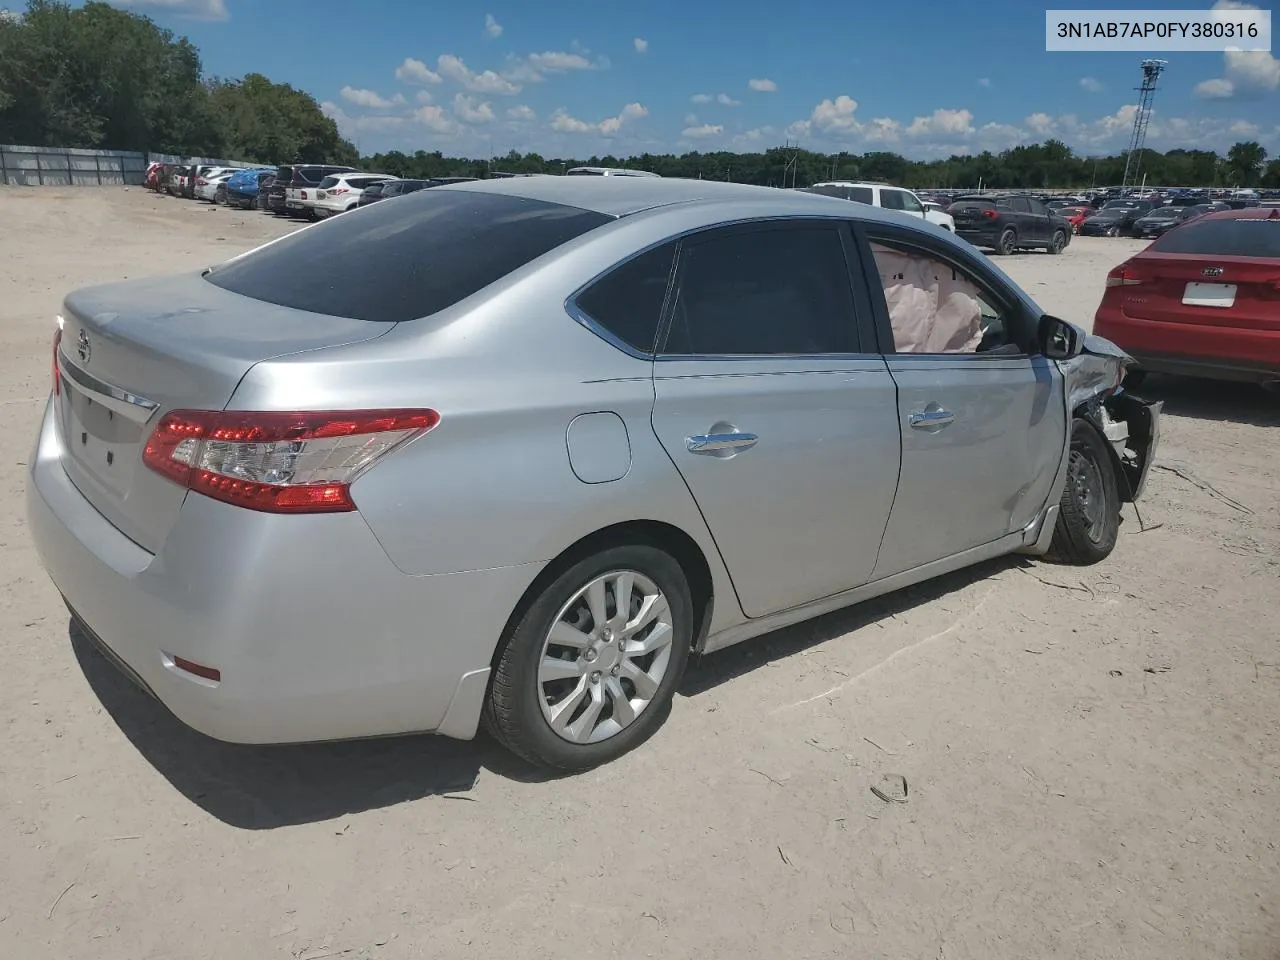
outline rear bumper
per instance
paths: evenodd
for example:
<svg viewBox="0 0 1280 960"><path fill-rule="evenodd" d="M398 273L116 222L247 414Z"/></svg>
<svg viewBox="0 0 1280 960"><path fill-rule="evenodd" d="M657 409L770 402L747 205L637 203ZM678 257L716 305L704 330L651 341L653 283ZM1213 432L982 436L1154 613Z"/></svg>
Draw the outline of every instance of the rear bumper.
<svg viewBox="0 0 1280 960"><path fill-rule="evenodd" d="M1267 382L1280 379L1280 330L1272 331L1133 318L1116 309L1100 309L1095 319L1094 333L1110 340L1135 358L1140 369L1164 373L1253 382Z"/></svg>
<svg viewBox="0 0 1280 960"><path fill-rule="evenodd" d="M71 483L61 465L61 439L47 410L26 487L29 525L44 566L76 617L119 664L188 726L220 740L242 743L305 742L434 731L465 738L475 734L492 654L508 616L542 565L531 564L436 576L407 577L393 565L358 513L295 517L260 514L190 494L160 553L147 553L107 522ZM175 656L221 671L219 683L192 676L173 665Z"/></svg>

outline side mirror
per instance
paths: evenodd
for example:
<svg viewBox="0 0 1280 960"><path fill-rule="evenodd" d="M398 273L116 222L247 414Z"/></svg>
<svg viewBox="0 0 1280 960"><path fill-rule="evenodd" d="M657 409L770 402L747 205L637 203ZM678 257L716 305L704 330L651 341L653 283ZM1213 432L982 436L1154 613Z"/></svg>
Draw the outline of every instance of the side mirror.
<svg viewBox="0 0 1280 960"><path fill-rule="evenodd" d="M1046 314L1040 318L1038 329L1038 343L1042 355L1051 360L1069 360L1081 354L1083 347L1083 336L1079 328L1068 322Z"/></svg>

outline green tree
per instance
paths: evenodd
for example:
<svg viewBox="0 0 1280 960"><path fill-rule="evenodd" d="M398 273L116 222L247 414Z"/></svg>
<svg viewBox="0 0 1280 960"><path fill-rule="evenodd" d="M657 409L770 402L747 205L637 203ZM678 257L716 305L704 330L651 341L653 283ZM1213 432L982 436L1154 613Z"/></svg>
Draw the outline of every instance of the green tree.
<svg viewBox="0 0 1280 960"><path fill-rule="evenodd" d="M1267 157L1267 151L1256 141L1235 143L1228 151L1224 171L1230 184L1240 187L1255 186Z"/></svg>

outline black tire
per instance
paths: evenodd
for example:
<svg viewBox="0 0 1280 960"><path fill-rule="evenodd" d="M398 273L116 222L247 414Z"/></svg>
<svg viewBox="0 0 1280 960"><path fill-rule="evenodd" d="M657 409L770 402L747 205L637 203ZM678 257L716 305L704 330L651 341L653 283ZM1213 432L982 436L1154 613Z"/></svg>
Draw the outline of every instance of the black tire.
<svg viewBox="0 0 1280 960"><path fill-rule="evenodd" d="M1052 255L1060 255L1064 250L1068 243L1068 239L1067 234L1063 231L1059 230L1054 232L1047 251Z"/></svg>
<svg viewBox="0 0 1280 960"><path fill-rule="evenodd" d="M1104 560L1113 550L1118 536L1121 504L1115 468L1107 442L1093 425L1083 419L1074 419L1072 428L1067 479L1053 536L1046 558L1053 562L1074 565L1091 565Z"/></svg>
<svg viewBox="0 0 1280 960"><path fill-rule="evenodd" d="M999 255L1004 256L1010 255L1015 252L1017 235L1014 229L1011 227L1005 229L1002 233L995 248L995 252Z"/></svg>
<svg viewBox="0 0 1280 960"><path fill-rule="evenodd" d="M615 759L645 742L663 724L689 658L693 635L693 604L687 580L678 562L661 550L649 545L632 544L609 548L570 565L551 581L524 611L499 646L482 718L487 730L509 750L533 764L558 772L583 771ZM545 639L562 608L581 589L599 576L618 570L632 570L651 580L666 597L671 612L672 639L667 669L649 705L628 725L608 738L595 743L573 743L557 734L543 714L539 673Z"/></svg>

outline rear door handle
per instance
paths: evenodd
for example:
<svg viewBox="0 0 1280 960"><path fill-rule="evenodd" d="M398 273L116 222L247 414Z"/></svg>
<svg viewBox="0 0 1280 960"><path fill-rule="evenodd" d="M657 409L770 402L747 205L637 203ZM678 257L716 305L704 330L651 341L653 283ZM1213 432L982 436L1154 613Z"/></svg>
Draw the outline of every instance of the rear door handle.
<svg viewBox="0 0 1280 960"><path fill-rule="evenodd" d="M945 426L954 422L954 414L942 408L934 408L923 411L911 413L908 418L909 425L913 428L922 429Z"/></svg>
<svg viewBox="0 0 1280 960"><path fill-rule="evenodd" d="M737 450L744 450L754 446L758 441L757 435L749 433L735 432L692 436L686 438L686 447L691 453L706 454Z"/></svg>

